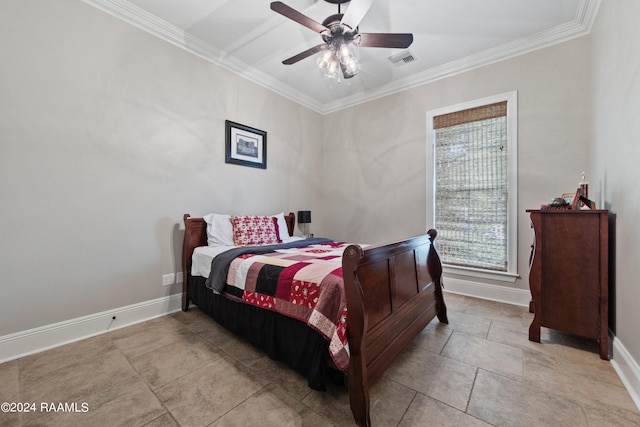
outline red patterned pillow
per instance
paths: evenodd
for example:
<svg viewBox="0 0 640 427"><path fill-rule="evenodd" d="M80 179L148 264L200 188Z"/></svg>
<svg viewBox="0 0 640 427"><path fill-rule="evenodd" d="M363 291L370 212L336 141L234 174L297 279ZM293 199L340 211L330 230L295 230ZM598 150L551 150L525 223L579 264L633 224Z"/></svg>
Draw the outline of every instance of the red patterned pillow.
<svg viewBox="0 0 640 427"><path fill-rule="evenodd" d="M230 218L232 223L234 244L238 246L256 245L273 244L280 243L277 231L277 218L269 216L233 216Z"/></svg>

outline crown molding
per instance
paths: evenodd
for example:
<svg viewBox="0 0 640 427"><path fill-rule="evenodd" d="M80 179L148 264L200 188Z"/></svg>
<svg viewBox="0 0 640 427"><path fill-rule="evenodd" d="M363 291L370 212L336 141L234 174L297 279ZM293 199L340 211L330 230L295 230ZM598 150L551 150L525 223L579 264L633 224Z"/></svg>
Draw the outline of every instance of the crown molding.
<svg viewBox="0 0 640 427"><path fill-rule="evenodd" d="M217 49L200 39L191 35L125 0L82 0L86 3L210 62L321 114L327 114L351 107L412 88L456 75L481 67L512 58L586 35L590 32L602 0L581 0L574 21L544 31L425 71L390 83L385 85L325 104L320 102L253 67Z"/></svg>
<svg viewBox="0 0 640 427"><path fill-rule="evenodd" d="M305 94L296 90L255 68L212 46L201 39L186 32L125 0L81 0L84 2L140 29L189 52L228 71L238 75L252 82L275 92L318 113L323 114L324 105Z"/></svg>
<svg viewBox="0 0 640 427"><path fill-rule="evenodd" d="M325 105L324 114L329 113L370 101L409 89L460 74L468 71L499 62L574 39L589 34L596 17L601 0L581 0L576 17L573 21L518 40L501 45L470 56L435 67L425 71L390 83L372 90L341 99Z"/></svg>

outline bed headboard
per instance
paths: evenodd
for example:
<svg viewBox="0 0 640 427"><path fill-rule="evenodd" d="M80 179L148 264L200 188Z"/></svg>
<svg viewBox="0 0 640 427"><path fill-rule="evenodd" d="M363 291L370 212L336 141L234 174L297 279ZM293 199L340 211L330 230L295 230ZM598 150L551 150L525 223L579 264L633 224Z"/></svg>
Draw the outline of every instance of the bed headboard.
<svg viewBox="0 0 640 427"><path fill-rule="evenodd" d="M191 217L190 214L184 214L185 231L183 245L182 261L183 277L183 302L182 309L186 311L189 303L188 288L188 281L191 269L191 260L194 249L199 246L205 246L208 244L206 231L207 225L202 217ZM292 212L284 216L290 236L294 234L295 221L295 214Z"/></svg>

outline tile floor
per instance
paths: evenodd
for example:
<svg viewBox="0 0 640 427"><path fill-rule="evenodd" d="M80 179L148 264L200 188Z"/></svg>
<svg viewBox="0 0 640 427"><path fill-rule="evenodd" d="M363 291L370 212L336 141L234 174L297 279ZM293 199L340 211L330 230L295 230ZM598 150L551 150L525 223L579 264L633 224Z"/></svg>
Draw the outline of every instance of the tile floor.
<svg viewBox="0 0 640 427"><path fill-rule="evenodd" d="M252 426L353 426L346 389L337 385L327 392L316 392L309 389L304 378L229 334L196 308L142 323L9 362L0 365L0 399L4 402L32 402L38 405L35 412L17 414L0 413L0 426ZM435 319L399 357L371 392L372 420L373 426L623 426L640 425L640 413L609 363L599 359L595 342L543 329L543 344L528 342L528 326L533 316L524 308L445 293L450 325L440 324ZM43 404L78 403L77 412L43 411L39 405Z"/></svg>

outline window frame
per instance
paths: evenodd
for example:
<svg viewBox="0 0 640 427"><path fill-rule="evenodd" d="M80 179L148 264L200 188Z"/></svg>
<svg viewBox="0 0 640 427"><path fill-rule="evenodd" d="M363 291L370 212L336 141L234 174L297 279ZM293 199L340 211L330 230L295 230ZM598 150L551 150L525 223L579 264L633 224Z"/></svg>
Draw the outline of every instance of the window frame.
<svg viewBox="0 0 640 427"><path fill-rule="evenodd" d="M500 94L427 111L426 116L427 124L427 172L426 176L427 190L426 200L427 224L432 224L426 228L433 228L435 223L435 147L433 117L505 101L507 102L507 162L508 195L507 208L507 272L443 264L443 272L453 274L513 283L518 277L517 254L518 238L517 227L518 189L517 176L517 91L512 91Z"/></svg>

